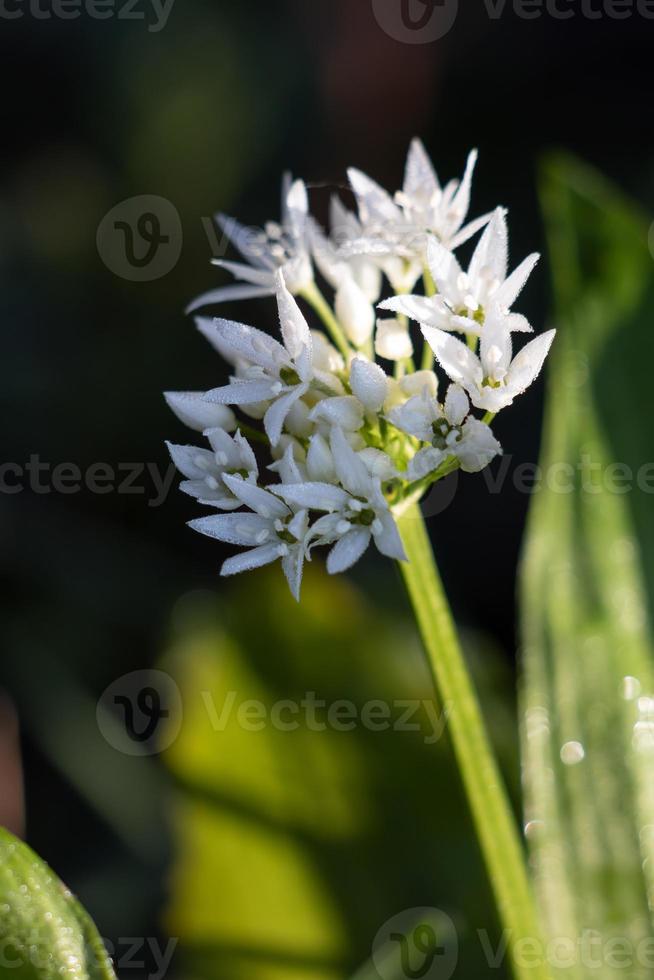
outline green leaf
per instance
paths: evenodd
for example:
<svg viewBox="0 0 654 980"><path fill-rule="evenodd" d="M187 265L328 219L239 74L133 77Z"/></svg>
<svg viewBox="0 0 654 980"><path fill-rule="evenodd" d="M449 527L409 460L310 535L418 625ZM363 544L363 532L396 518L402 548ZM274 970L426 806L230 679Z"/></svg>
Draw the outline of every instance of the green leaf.
<svg viewBox="0 0 654 980"><path fill-rule="evenodd" d="M643 392L648 391L654 302L646 222L634 206L590 169L567 157L554 157L542 169L542 200L550 247L558 330L549 365L545 430L541 461L543 483L532 504L521 579L524 676L524 751L527 800L527 830L547 939L569 939L550 951L552 970L562 969L568 977L625 975L625 950L630 950L632 978L651 976L651 909L654 905L654 699L653 647L646 587L654 558L651 503L637 483L652 447L642 403Z"/></svg>
<svg viewBox="0 0 654 980"><path fill-rule="evenodd" d="M313 561L306 571L301 605L292 599L279 569L257 572L222 589L217 621L190 614L164 666L180 687L184 716L179 735L164 757L176 781L173 827L176 855L165 922L167 933L180 938L176 958L184 975L203 980L342 980L369 958L376 933L398 912L426 906L444 910L459 928L461 952L457 977L478 980L486 963L475 929L488 928L494 948L500 942L490 897L446 735L435 738L424 704L433 706L433 690L416 633L392 601L375 608L342 577L330 578ZM479 678L500 745L506 746L513 723L497 692L507 678L491 676L498 661L487 648ZM354 724L343 730L324 722L340 701L356 711ZM373 701L391 713L385 723L378 713L374 726L361 724L363 708ZM301 703L311 696L322 703L313 720ZM271 722L271 711L283 705L280 725ZM413 704L407 730L396 725Z"/></svg>
<svg viewBox="0 0 654 980"><path fill-rule="evenodd" d="M102 941L91 919L71 893L35 853L5 830L0 827L0 974L22 980L115 980L115 974Z"/></svg>

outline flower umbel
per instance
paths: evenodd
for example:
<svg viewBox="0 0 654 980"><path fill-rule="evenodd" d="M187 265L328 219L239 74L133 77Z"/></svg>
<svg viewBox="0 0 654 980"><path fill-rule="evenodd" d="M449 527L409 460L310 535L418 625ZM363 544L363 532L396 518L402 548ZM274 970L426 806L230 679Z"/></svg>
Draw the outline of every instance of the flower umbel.
<svg viewBox="0 0 654 980"><path fill-rule="evenodd" d="M207 439L207 447L168 444L174 462L185 478L180 489L220 512L190 522L190 526L206 535L247 549L223 563L223 576L280 560L293 595L299 598L303 566L316 548L328 547L327 568L331 574L349 569L373 543L381 554L400 561L407 560L396 521L435 482L456 469L476 473L503 451L490 426L496 414L528 387L540 371L555 333L551 330L528 342L513 357L513 337L533 328L512 308L539 256L530 255L509 275L506 213L503 207L466 224L476 152L470 153L463 177L442 187L420 140L410 146L402 190L392 196L358 170L348 171L359 214L347 210L336 197L332 202L330 235L323 233L310 215L305 184L284 180L282 222L254 235L230 219L220 218L246 262L217 261L241 282L203 295L190 309L225 300L275 295L280 336L232 320L200 318L197 326L230 366L229 380L207 392L168 392L165 398L179 419ZM454 250L483 229L465 272ZM373 305L380 298L384 276L395 293L378 304L396 317L375 320ZM331 307L317 288L313 263L334 292ZM317 312L327 332L311 327L299 302ZM434 360L450 383L441 402L438 396L439 380L431 367ZM408 321L418 321L422 335L422 369L416 370L414 358L420 334ZM423 278L425 294L406 294ZM256 461L264 443L272 459ZM262 487L262 473L271 474Z"/></svg>

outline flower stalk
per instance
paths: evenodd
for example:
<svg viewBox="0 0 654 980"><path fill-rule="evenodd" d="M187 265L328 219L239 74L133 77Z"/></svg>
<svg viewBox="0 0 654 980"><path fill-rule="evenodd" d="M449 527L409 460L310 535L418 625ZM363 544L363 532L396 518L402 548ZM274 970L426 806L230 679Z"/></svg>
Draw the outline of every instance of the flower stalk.
<svg viewBox="0 0 654 980"><path fill-rule="evenodd" d="M454 750L497 906L501 924L506 931L514 975L519 980L547 980L549 974L544 966L527 966L517 954L520 940L538 940L537 919L526 866L526 860L516 823L485 726L480 707L462 652L448 602L438 572L424 521L418 504L414 504L399 518L398 525L408 561L398 563L405 582L437 691L448 710L448 721Z"/></svg>

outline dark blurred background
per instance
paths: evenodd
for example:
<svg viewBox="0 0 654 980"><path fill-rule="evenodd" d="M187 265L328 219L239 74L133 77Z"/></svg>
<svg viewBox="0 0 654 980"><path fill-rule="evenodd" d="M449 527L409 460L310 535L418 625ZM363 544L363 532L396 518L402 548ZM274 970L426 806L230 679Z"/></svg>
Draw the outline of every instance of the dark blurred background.
<svg viewBox="0 0 654 980"><path fill-rule="evenodd" d="M0 16L0 67L4 144L0 190L0 266L4 324L2 400L3 461L24 466L35 454L47 467L145 464L126 492L55 491L26 486L6 469L1 501L3 614L0 717L0 820L19 830L81 896L107 935L158 935L175 847L164 801L166 777L156 763L140 772L95 749L95 703L118 676L157 664L192 608L204 616L216 592L229 605L233 593L217 579L221 551L184 526L198 508L175 489L161 496L151 474L167 477L166 437L186 442L183 426L166 410L163 389L204 389L222 383L223 369L182 311L191 297L229 278L212 266L206 218L219 209L254 225L279 216L280 175L285 168L308 181L314 213L324 222L330 193L337 187L350 205L344 169L355 164L391 190L399 186L409 139L421 135L443 181L461 174L467 150L480 148L471 214L508 206L512 262L544 246L536 189L538 158L551 147L564 147L597 166L652 211L651 58L654 24L635 9L626 18L585 16L579 3L559 4L575 17L522 16L511 6L463 3L449 31L434 41L401 17L402 3L385 0L230 4L205 0L174 0L167 21L143 0L118 16L123 0L104 19L42 5L6 1ZM496 427L512 467L502 493L490 493L483 476L459 478L455 497L428 523L459 622L497 648L505 705L512 706L516 566L529 496L514 489L510 474L519 464L537 461L542 390L539 382ZM111 207L136 195L157 195L169 200L181 217L180 257L168 273L150 281L132 281L108 269L95 244L99 224ZM372 554L351 576L372 602L405 616L404 597L391 568ZM536 270L520 302L538 331L551 324L547 261ZM270 329L276 316L271 300L223 306L223 314ZM350 954L353 965L368 954L361 929ZM480 589L473 574L478 561L491 571ZM19 746L23 765L26 824L22 815ZM417 22L426 8L418 1L408 12Z"/></svg>

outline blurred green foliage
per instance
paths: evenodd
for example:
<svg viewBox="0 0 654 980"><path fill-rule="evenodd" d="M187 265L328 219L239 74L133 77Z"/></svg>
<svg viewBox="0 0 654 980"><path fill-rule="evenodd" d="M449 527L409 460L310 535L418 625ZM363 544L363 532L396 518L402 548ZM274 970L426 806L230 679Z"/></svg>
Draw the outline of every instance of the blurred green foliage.
<svg viewBox="0 0 654 980"><path fill-rule="evenodd" d="M181 686L185 723L165 758L176 782L173 829L176 846L165 929L180 940L177 964L186 977L260 980L328 980L345 977L369 955L374 936L388 918L405 909L430 905L444 910L456 923L462 950L458 976L477 977L484 963L475 931L496 921L448 742L425 710L425 701L440 715L414 629L408 620L372 606L344 579L330 579L314 564L308 568L301 605L295 605L277 569L233 584L229 605L221 607L220 623L186 626L163 666ZM479 678L498 744L509 748L514 719L502 700L507 678L488 648ZM388 721L363 724L371 700L387 705ZM273 721L275 706L287 701L300 706L297 715L282 709L282 727ZM410 730L399 730L408 706ZM315 697L315 715L302 704ZM342 711L338 722L325 724L336 710ZM245 702L259 701L261 715Z"/></svg>
<svg viewBox="0 0 654 980"><path fill-rule="evenodd" d="M652 265L644 216L592 170L572 159L556 156L543 167L542 194L555 287L557 336L550 363L542 469L546 479L532 506L522 578L522 631L524 643L524 748L527 795L527 828L547 941L566 938L551 966L569 977L616 977L651 977L654 856L654 668L648 595L652 595L653 522L651 501L642 478L649 465L649 486L652 493L651 430L640 408L650 383L654 299ZM590 949L579 944L592 933L595 945Z"/></svg>

